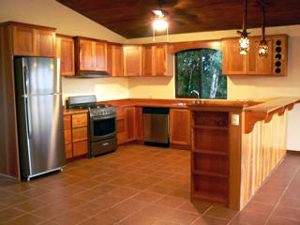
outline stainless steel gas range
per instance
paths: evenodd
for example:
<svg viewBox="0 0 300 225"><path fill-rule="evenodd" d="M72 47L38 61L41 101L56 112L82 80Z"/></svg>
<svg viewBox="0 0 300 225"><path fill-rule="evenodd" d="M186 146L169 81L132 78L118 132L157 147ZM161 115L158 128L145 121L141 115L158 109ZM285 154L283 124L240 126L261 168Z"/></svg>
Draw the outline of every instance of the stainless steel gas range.
<svg viewBox="0 0 300 225"><path fill-rule="evenodd" d="M103 154L117 150L117 140L116 136L117 132L116 125L116 107L109 105L97 105L96 95L90 95L88 96L79 96L69 97L67 104L67 108L78 109L88 109L89 127L89 156L91 157Z"/></svg>

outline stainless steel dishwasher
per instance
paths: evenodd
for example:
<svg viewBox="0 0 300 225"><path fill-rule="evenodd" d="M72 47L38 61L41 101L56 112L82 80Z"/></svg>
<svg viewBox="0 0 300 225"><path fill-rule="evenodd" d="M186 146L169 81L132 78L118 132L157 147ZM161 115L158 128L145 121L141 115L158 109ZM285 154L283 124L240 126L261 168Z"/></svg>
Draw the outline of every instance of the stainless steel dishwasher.
<svg viewBox="0 0 300 225"><path fill-rule="evenodd" d="M144 144L154 146L169 147L169 108L155 107L144 107L143 110L143 122L144 140Z"/></svg>

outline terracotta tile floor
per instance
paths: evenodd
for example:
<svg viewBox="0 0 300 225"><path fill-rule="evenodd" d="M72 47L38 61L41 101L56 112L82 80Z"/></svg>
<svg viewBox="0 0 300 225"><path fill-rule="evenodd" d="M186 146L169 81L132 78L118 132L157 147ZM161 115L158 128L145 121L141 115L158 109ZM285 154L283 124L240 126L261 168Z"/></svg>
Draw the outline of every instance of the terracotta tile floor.
<svg viewBox="0 0 300 225"><path fill-rule="evenodd" d="M122 146L114 153L92 159L84 159L68 164L63 173L58 173L31 181L19 183L8 179L0 178L0 224L24 225L29 224L43 224L48 225L67 224L96 224L107 225L111 224L128 225L222 225L228 224L239 225L293 225L300 224L300 155L288 154L284 161L248 205L240 212L218 207L202 202L191 203L189 199L190 193L190 156L188 151L158 148L134 145Z"/></svg>

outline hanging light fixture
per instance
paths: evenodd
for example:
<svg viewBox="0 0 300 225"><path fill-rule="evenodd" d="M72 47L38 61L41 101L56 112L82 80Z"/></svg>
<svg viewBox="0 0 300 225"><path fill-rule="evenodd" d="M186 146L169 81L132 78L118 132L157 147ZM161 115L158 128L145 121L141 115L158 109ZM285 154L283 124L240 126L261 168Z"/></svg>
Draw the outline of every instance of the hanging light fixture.
<svg viewBox="0 0 300 225"><path fill-rule="evenodd" d="M166 29L167 29L167 41L169 41L168 33L168 29L169 25L162 11L163 10L153 10L153 12L155 15L152 25L153 29L153 41L155 41L155 37L156 31L162 31Z"/></svg>
<svg viewBox="0 0 300 225"><path fill-rule="evenodd" d="M260 42L258 49L258 53L260 57L265 58L269 57L268 56L268 46L267 42L265 38L265 3L262 1L261 0L262 10L262 40Z"/></svg>
<svg viewBox="0 0 300 225"><path fill-rule="evenodd" d="M243 19L243 30L241 31L237 31L237 33L241 35L241 37L239 41L239 46L240 54L244 55L248 53L249 49L249 41L248 34L251 34L247 32L247 0L244 0L244 4Z"/></svg>

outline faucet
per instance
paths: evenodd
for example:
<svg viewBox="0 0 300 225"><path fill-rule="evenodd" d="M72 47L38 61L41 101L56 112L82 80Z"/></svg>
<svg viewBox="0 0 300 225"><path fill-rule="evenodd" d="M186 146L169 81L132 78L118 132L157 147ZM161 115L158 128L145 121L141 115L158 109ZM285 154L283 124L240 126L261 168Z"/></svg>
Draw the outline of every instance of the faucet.
<svg viewBox="0 0 300 225"><path fill-rule="evenodd" d="M200 99L200 95L198 91L194 90L193 90L189 93L195 93L196 94L198 99L196 100L195 101L196 104L202 104L202 101Z"/></svg>

